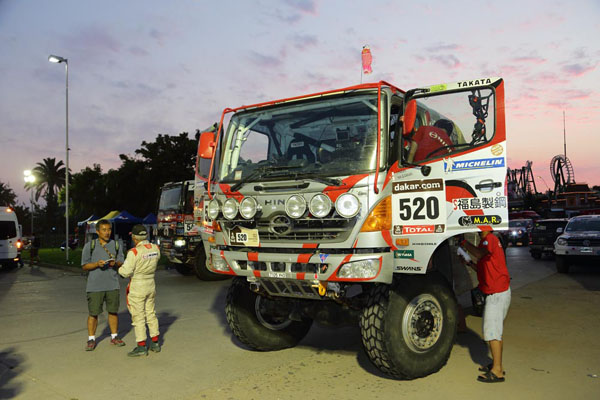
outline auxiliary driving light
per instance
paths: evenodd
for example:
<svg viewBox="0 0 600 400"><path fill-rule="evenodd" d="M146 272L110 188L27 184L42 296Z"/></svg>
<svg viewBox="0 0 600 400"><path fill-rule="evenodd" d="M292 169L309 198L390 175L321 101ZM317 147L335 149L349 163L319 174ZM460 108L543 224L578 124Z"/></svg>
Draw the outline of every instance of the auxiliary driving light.
<svg viewBox="0 0 600 400"><path fill-rule="evenodd" d="M323 218L327 216L330 212L332 208L332 203L329 197L323 194L316 194L311 200L309 205L309 209L312 215L318 218Z"/></svg>
<svg viewBox="0 0 600 400"><path fill-rule="evenodd" d="M349 193L345 193L340 195L336 201L335 206L337 213L341 216L345 218L351 218L357 215L360 209L360 203L358 198L353 194Z"/></svg>
<svg viewBox="0 0 600 400"><path fill-rule="evenodd" d="M241 202L239 207L239 211L242 217L246 219L251 219L256 215L258 208L258 203L254 198L250 197L245 197Z"/></svg>
<svg viewBox="0 0 600 400"><path fill-rule="evenodd" d="M238 203L234 198L228 198L230 199L226 200L222 208L223 215L228 219L231 220L235 218L237 216L239 204Z"/></svg>
<svg viewBox="0 0 600 400"><path fill-rule="evenodd" d="M175 247L184 247L186 244L186 240L184 239L176 239L173 244L174 244Z"/></svg>
<svg viewBox="0 0 600 400"><path fill-rule="evenodd" d="M287 200L285 204L285 208L287 215L293 218L299 218L303 216L305 212L307 207L306 201L303 196L297 195L291 195Z"/></svg>
<svg viewBox="0 0 600 400"><path fill-rule="evenodd" d="M208 215L211 220L215 220L217 217L219 213L220 209L220 205L218 201L219 200L214 199L209 202L207 211Z"/></svg>

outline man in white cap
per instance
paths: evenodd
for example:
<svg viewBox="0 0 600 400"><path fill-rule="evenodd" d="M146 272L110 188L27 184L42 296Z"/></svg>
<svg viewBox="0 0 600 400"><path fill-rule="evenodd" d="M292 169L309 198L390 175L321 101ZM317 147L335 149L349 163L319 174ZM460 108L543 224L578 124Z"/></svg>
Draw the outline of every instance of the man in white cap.
<svg viewBox="0 0 600 400"><path fill-rule="evenodd" d="M160 256L160 251L158 246L147 241L147 229L142 225L138 224L132 228L132 238L135 245L128 253L124 263L118 272L121 276L132 278L127 288L127 303L132 319L137 345L127 356L135 357L149 354L146 345L146 324L147 324L151 338L149 347L151 351L160 352L161 348L159 342L159 324L155 312L155 273Z"/></svg>

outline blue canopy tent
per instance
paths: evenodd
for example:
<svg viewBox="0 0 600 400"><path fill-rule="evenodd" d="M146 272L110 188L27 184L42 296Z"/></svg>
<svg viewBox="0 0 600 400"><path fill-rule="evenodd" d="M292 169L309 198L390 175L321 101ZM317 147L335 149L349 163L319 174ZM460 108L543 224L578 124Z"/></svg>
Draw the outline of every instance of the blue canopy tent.
<svg viewBox="0 0 600 400"><path fill-rule="evenodd" d="M156 235L157 222L157 218L155 214L151 213L150 213L143 218L143 222L142 222L146 227L148 230L149 235L148 238L151 242L153 242Z"/></svg>
<svg viewBox="0 0 600 400"><path fill-rule="evenodd" d="M134 225L142 223L142 219L134 216L126 211L121 211L120 213L109 220L113 224L114 228L114 235L116 239L121 239L127 249L128 248L132 247L130 233Z"/></svg>
<svg viewBox="0 0 600 400"><path fill-rule="evenodd" d="M97 220L99 218L94 214L91 215L91 216L86 219L82 221L80 221L76 224L80 227L87 224L88 222Z"/></svg>

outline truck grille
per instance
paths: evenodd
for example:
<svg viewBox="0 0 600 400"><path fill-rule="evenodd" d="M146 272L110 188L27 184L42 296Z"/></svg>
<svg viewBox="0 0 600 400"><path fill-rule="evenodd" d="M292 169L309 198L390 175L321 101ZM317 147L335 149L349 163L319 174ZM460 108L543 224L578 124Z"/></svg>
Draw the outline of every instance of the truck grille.
<svg viewBox="0 0 600 400"><path fill-rule="evenodd" d="M569 238L566 243L570 246L583 246L587 247L594 246L592 247L600 246L600 238L582 239L584 238Z"/></svg>
<svg viewBox="0 0 600 400"><path fill-rule="evenodd" d="M277 296L322 299L319 295L317 287L313 287L309 281L303 281L268 279L261 279L260 282L265 289L269 294Z"/></svg>
<svg viewBox="0 0 600 400"><path fill-rule="evenodd" d="M244 270L260 271L298 273L326 273L329 267L329 264L321 263L297 263L275 262L245 261L241 260L233 261L239 269Z"/></svg>

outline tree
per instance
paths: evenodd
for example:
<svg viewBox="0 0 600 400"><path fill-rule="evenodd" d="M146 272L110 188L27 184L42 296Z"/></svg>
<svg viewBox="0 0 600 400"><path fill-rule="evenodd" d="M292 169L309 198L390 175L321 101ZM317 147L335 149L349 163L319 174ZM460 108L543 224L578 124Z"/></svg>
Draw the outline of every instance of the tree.
<svg viewBox="0 0 600 400"><path fill-rule="evenodd" d="M11 206L15 205L16 201L16 195L12 189L6 184L2 182L0 182L0 206L5 206L3 205Z"/></svg>
<svg viewBox="0 0 600 400"><path fill-rule="evenodd" d="M56 162L56 158L45 158L42 162L37 164L33 170L36 180L34 183L24 185L29 190L35 187L35 199L37 200L42 196L46 202L46 228L51 227L58 219L58 210L57 193L60 188L65 186L65 170L63 161Z"/></svg>

